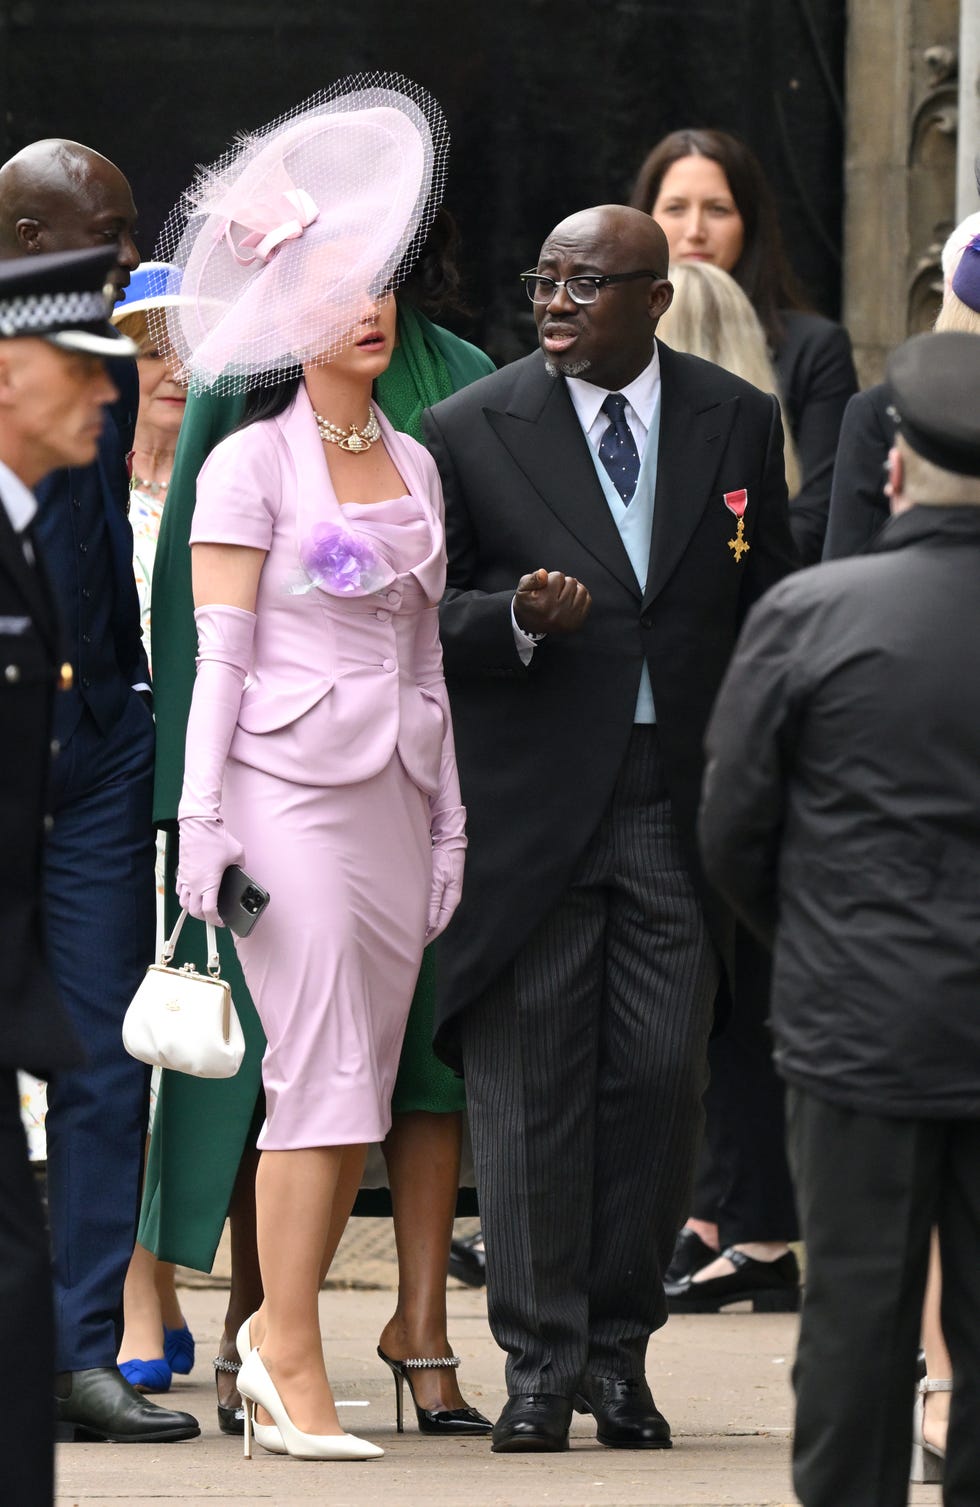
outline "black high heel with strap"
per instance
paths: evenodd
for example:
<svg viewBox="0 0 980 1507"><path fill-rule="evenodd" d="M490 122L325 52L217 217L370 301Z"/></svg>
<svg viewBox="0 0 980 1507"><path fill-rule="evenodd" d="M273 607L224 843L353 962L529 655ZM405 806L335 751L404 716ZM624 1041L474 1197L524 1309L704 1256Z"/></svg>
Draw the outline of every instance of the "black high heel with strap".
<svg viewBox="0 0 980 1507"><path fill-rule="evenodd" d="M245 1418L244 1407L241 1402L236 1406L227 1405L217 1401L217 1412L219 1428L223 1434L243 1436ZM219 1356L211 1362L216 1374L216 1384L218 1373L222 1372L237 1375L241 1368L241 1362L231 1361Z"/></svg>
<svg viewBox="0 0 980 1507"><path fill-rule="evenodd" d="M396 1427L399 1434L404 1432L403 1390L406 1380L416 1414L419 1433L431 1435L486 1435L492 1431L492 1423L475 1409L468 1406L455 1409L427 1409L420 1407L415 1397L411 1373L423 1369L459 1368L460 1357L392 1359L378 1346L377 1354L393 1373L396 1393Z"/></svg>

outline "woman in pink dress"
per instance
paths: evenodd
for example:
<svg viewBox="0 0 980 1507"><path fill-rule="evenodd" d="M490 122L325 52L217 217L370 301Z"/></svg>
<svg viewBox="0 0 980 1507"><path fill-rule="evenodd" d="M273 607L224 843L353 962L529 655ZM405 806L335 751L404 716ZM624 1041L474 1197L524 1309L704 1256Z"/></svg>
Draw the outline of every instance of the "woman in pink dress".
<svg viewBox="0 0 980 1507"><path fill-rule="evenodd" d="M317 1296L360 1182L366 1145L384 1138L405 1024L424 946L447 925L460 896L465 837L437 627L446 561L437 469L422 446L393 430L371 402L372 382L390 360L396 326L392 284L406 271L405 229L369 237L361 220L308 236L324 192L311 189L321 124L307 111L259 149L274 160L276 192L297 215L276 225L266 175L259 213L229 191L221 202L229 254L246 268L257 245L269 258L255 278L246 342L228 321L217 331L222 363L251 362L265 335L284 346L274 369L265 346L260 382L250 387L246 422L214 449L200 475L191 542L199 653L180 810L179 899L196 916L215 921L217 890L225 868L240 863L272 897L252 933L235 944L269 1044L262 1066L267 1108L256 1187L258 1247L266 1300L239 1335L248 1455L251 1430L266 1448L307 1458L371 1458L382 1450L341 1430L320 1343ZM413 231L429 213L432 166L418 171L402 140ZM406 132L390 91L373 91L361 113L372 130L382 114L386 141ZM355 174L362 196L375 168L384 217L400 193L389 156ZM315 326L333 285L324 283L325 261L351 287L331 328ZM356 156L358 115L335 116L345 162ZM306 261L316 267L316 304L295 311L312 284ZM209 318L219 301L212 286L197 305ZM212 231L201 231L209 255L226 255ZM202 365L189 318L188 365ZM276 143L302 143L301 165ZM193 248L183 275L185 292L196 274Z"/></svg>

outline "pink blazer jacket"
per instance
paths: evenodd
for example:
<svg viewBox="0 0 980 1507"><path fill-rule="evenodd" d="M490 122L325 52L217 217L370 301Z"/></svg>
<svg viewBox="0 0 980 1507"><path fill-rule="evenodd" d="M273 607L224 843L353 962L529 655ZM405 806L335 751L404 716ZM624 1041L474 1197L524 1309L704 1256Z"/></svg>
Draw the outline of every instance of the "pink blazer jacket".
<svg viewBox="0 0 980 1507"><path fill-rule="evenodd" d="M385 444L410 493L420 505L428 531L429 550L413 569L398 575L387 566L379 586L376 576L352 594L336 594L312 583L301 562L301 551L317 526L349 527L334 492L309 398L302 384L292 405L281 417L257 422L221 441L199 475L191 541L246 545L267 551L258 589L253 665L246 681L230 755L295 784L338 785L359 782L381 772L397 750L411 779L441 807L460 804L450 717L444 681L437 609L444 587L446 563L441 484L436 466L422 446L393 428L376 409Z"/></svg>

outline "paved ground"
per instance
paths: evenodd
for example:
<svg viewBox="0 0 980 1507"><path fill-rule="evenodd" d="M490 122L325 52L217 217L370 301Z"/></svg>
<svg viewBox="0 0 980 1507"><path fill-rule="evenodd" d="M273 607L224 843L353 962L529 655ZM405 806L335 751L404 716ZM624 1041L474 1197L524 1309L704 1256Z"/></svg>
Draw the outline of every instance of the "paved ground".
<svg viewBox="0 0 980 1507"><path fill-rule="evenodd" d="M384 1460L355 1464L318 1464L263 1455L245 1463L240 1443L217 1432L210 1366L223 1316L225 1293L218 1284L190 1286L182 1295L188 1319L198 1340L198 1362L190 1378L176 1382L169 1400L201 1419L202 1439L166 1447L77 1445L60 1447L57 1507L136 1507L140 1504L271 1504L276 1507L315 1502L344 1507L488 1507L774 1507L795 1502L789 1478L790 1369L796 1330L795 1318L742 1313L673 1319L650 1348L650 1380L659 1404L672 1423L676 1447L670 1452L610 1451L596 1444L590 1419L576 1418L570 1452L561 1456L492 1456L484 1440L433 1441L418 1434L412 1422L402 1438L395 1433L391 1377L374 1355L376 1337L391 1311L394 1274L389 1225L381 1220L354 1220L332 1274L339 1285L321 1296L321 1319L329 1367L337 1397L361 1405L344 1410L350 1427L386 1448ZM483 1293L450 1284L450 1333L463 1361L461 1382L466 1398L492 1418L504 1402L501 1358L487 1331ZM915 1504L939 1504L939 1488L917 1488L909 1500Z"/></svg>

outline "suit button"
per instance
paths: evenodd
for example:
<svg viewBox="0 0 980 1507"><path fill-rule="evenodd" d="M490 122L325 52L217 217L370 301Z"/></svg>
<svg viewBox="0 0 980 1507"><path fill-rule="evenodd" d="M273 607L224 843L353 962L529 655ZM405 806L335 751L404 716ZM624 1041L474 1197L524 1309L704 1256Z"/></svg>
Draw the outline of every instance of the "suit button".
<svg viewBox="0 0 980 1507"><path fill-rule="evenodd" d="M87 634L81 634L81 642L85 644L90 644L91 640L91 636Z"/></svg>
<svg viewBox="0 0 980 1507"><path fill-rule="evenodd" d="M52 757L56 757L60 753L61 749L60 741L57 739L52 739L50 745L50 753Z"/></svg>
<svg viewBox="0 0 980 1507"><path fill-rule="evenodd" d="M388 622L391 618L391 613L385 610L378 610L376 613L377 620L381 622Z"/></svg>
<svg viewBox="0 0 980 1507"><path fill-rule="evenodd" d="M81 683L84 688L88 689L91 685L91 681L89 677L82 677Z"/></svg>
<svg viewBox="0 0 980 1507"><path fill-rule="evenodd" d="M21 671L19 665L11 664L5 667L4 674L5 680L11 684L17 683L21 677Z"/></svg>
<svg viewBox="0 0 980 1507"><path fill-rule="evenodd" d="M397 669L396 661L387 657L386 659L382 661L382 668L387 672L393 672Z"/></svg>
<svg viewBox="0 0 980 1507"><path fill-rule="evenodd" d="M643 628L648 629L652 626L652 615L649 613L643 613L640 618L640 624Z"/></svg>
<svg viewBox="0 0 980 1507"><path fill-rule="evenodd" d="M81 592L82 597L87 600L90 599L92 594L90 589L84 587Z"/></svg>
<svg viewBox="0 0 980 1507"><path fill-rule="evenodd" d="M53 830L55 823L53 815L49 814L44 815L43 822L43 828L45 832L49 833Z"/></svg>
<svg viewBox="0 0 980 1507"><path fill-rule="evenodd" d="M80 542L78 548L81 553L86 554L88 547L86 542Z"/></svg>
<svg viewBox="0 0 980 1507"><path fill-rule="evenodd" d="M75 510L80 510L81 504L78 498L73 496L72 499L72 505Z"/></svg>

